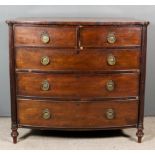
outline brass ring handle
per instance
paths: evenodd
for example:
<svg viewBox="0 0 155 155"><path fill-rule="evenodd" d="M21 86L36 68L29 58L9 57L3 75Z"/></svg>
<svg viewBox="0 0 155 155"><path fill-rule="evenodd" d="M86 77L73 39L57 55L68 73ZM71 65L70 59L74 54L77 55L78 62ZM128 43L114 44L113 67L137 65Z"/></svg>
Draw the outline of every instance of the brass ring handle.
<svg viewBox="0 0 155 155"><path fill-rule="evenodd" d="M115 87L115 84L113 80L109 80L106 84L106 87L108 91L113 91Z"/></svg>
<svg viewBox="0 0 155 155"><path fill-rule="evenodd" d="M50 37L49 37L48 33L44 33L42 34L41 35L41 39L42 43L46 44L50 41Z"/></svg>
<svg viewBox="0 0 155 155"><path fill-rule="evenodd" d="M50 111L48 109L44 109L46 110L43 110L42 114L42 118L46 120L50 119L51 117Z"/></svg>
<svg viewBox="0 0 155 155"><path fill-rule="evenodd" d="M107 61L108 65L112 66L116 64L116 59L114 55L113 54L109 54L107 58Z"/></svg>
<svg viewBox="0 0 155 155"><path fill-rule="evenodd" d="M41 64L44 65L44 66L49 64L50 62L50 60L48 56L44 56L42 57L41 58Z"/></svg>
<svg viewBox="0 0 155 155"><path fill-rule="evenodd" d="M116 42L116 37L114 33L109 33L107 37L107 39L108 43L113 44Z"/></svg>
<svg viewBox="0 0 155 155"><path fill-rule="evenodd" d="M111 120L115 118L115 111L112 109L108 109L106 110L106 114L105 114L107 119Z"/></svg>
<svg viewBox="0 0 155 155"><path fill-rule="evenodd" d="M44 91L48 91L50 87L50 85L48 81L46 80L44 80L41 84L41 89Z"/></svg>

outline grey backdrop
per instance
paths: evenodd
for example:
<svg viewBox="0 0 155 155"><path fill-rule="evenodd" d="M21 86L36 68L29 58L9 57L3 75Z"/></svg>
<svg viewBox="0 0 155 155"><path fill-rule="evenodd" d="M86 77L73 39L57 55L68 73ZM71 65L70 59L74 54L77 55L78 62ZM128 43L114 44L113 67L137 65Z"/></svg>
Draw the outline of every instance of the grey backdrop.
<svg viewBox="0 0 155 155"><path fill-rule="evenodd" d="M18 17L96 17L125 18L134 18L138 19L147 20L151 22L148 28L148 43L147 66L147 73L146 84L145 107L145 115L155 115L155 102L154 104L155 98L155 56L155 6L0 6L0 116L10 116L10 101L9 78L9 65L8 57L9 59L8 52L8 28L6 24L5 25L5 20L8 19Z"/></svg>

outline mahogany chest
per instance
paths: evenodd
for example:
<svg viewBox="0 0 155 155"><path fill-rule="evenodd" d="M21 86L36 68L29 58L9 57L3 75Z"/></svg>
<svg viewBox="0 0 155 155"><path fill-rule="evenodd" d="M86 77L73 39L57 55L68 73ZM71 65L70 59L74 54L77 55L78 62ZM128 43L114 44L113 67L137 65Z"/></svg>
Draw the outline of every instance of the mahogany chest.
<svg viewBox="0 0 155 155"><path fill-rule="evenodd" d="M45 18L41 19L35 18L28 18L26 19L7 20L9 27L10 67L11 106L12 128L12 132L13 142L16 143L18 134L17 129L23 127L40 129L69 130L97 130L120 129L130 127L137 128L138 143L140 142L143 135L144 102L145 80L146 49L147 31L148 22L133 20L116 20L81 18L57 18Z"/></svg>

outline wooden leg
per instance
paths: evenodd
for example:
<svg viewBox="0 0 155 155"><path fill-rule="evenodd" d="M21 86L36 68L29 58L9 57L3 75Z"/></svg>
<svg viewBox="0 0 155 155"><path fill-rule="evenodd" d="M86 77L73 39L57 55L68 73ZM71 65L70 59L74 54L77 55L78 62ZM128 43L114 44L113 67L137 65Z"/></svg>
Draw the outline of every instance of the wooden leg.
<svg viewBox="0 0 155 155"><path fill-rule="evenodd" d="M136 136L137 134L138 139L138 143L141 143L143 135L144 135L143 130L143 128L138 128L137 131Z"/></svg>
<svg viewBox="0 0 155 155"><path fill-rule="evenodd" d="M17 137L19 134L17 131L18 128L12 128L12 130L11 135L13 139L13 143L16 144L17 142Z"/></svg>

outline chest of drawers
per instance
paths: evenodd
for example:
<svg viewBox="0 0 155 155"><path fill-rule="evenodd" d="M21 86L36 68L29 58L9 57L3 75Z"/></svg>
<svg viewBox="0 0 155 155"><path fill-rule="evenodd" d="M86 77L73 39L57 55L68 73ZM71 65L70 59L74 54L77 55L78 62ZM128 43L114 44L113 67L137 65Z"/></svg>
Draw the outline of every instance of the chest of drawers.
<svg viewBox="0 0 155 155"><path fill-rule="evenodd" d="M32 19L26 19L8 20L9 30L10 64L11 107L12 131L13 142L16 143L18 134L17 129L23 127L40 129L69 130L97 130L120 129L130 127L137 128L138 143L140 142L143 135L143 125L145 78L146 48L147 25L149 23L144 21L114 20L81 18L69 19L49 19L45 18L41 19L36 18Z"/></svg>

